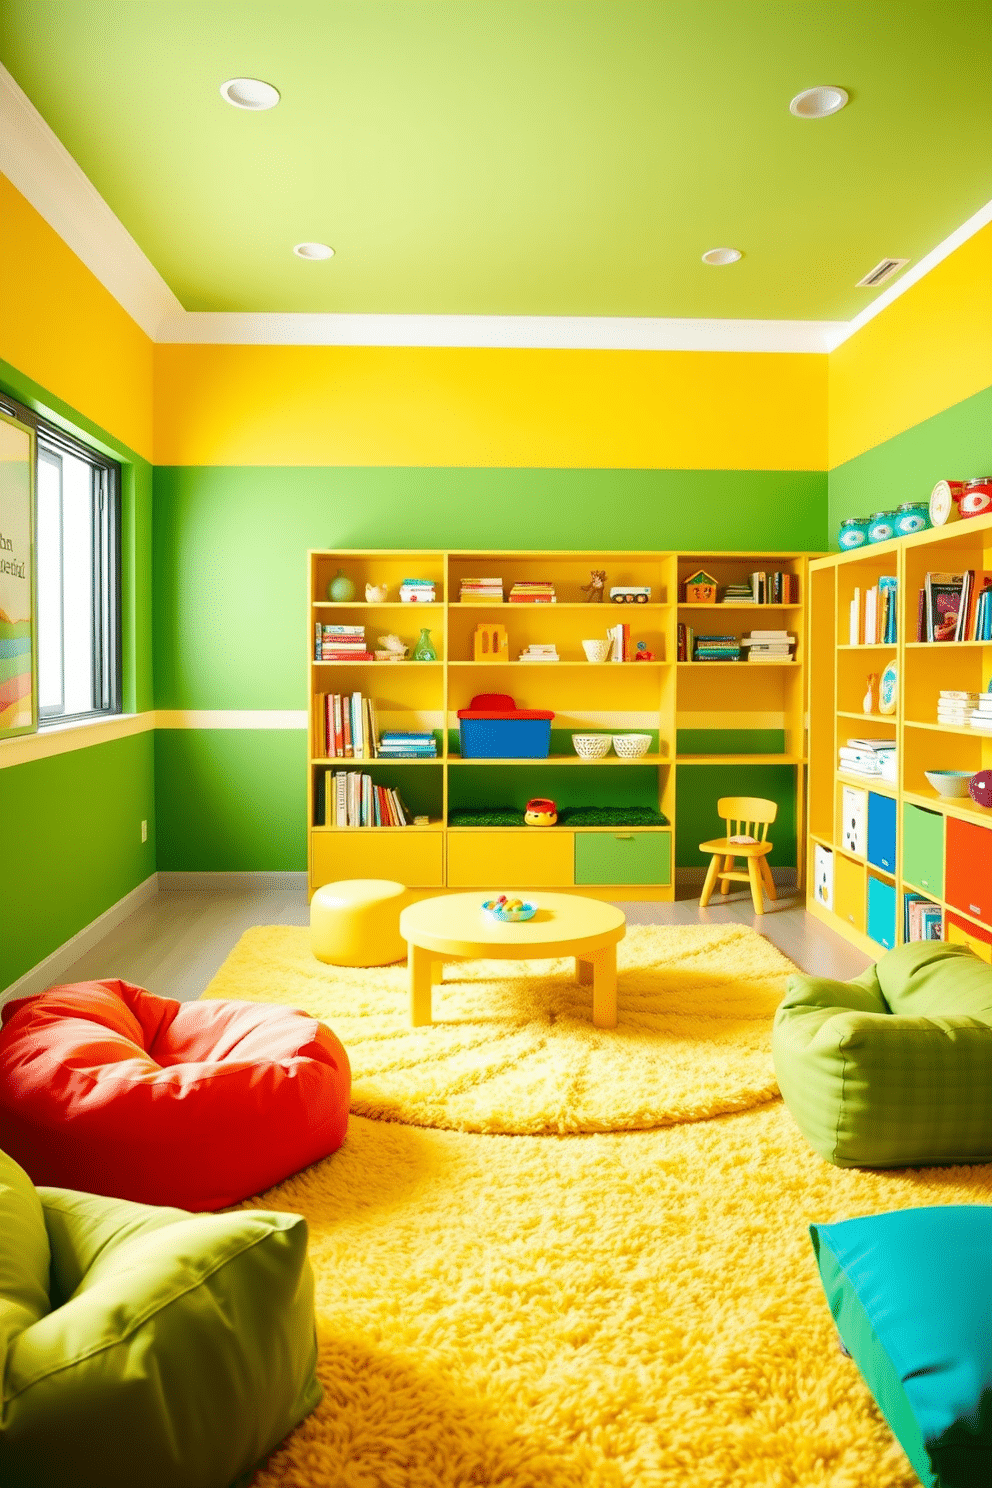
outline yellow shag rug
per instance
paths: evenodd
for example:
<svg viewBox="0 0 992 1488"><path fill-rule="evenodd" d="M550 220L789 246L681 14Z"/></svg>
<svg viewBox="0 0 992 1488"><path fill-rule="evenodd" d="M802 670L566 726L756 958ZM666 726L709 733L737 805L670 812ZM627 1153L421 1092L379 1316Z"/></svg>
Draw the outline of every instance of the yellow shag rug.
<svg viewBox="0 0 992 1488"><path fill-rule="evenodd" d="M778 1096L770 1058L769 1026L793 965L767 940L747 927L733 926L632 926L618 949L618 1029L598 1030L591 1023L591 988L577 984L572 960L519 963L475 961L446 966L444 984L434 989L434 1024L411 1029L406 965L354 970L324 966L311 955L308 929L287 926L255 927L244 935L203 995L289 1003L323 1019L346 1046L353 1066L353 1114L422 1126L507 1134L569 1133L642 1129L707 1118L764 1104Z"/></svg>
<svg viewBox="0 0 992 1488"><path fill-rule="evenodd" d="M840 1354L815 1267L806 1225L912 1205L992 1201L992 1166L872 1174L832 1168L809 1149L780 1100L740 1114L650 1131L555 1137L486 1136L353 1118L343 1149L252 1203L306 1214L317 1287L319 1370L326 1398L255 1476L254 1488L883 1488L918 1488L917 1480L850 1361Z"/></svg>

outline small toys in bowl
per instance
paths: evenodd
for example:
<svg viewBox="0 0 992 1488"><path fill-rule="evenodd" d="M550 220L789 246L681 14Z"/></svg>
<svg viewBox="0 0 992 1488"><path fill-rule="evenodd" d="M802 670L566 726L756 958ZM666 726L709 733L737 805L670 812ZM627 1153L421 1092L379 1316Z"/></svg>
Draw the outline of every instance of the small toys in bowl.
<svg viewBox="0 0 992 1488"><path fill-rule="evenodd" d="M513 922L529 920L535 915L537 906L504 894L483 902L482 909L492 918L501 922Z"/></svg>
<svg viewBox="0 0 992 1488"><path fill-rule="evenodd" d="M557 806L553 800L546 798L532 798L526 805L524 821L526 825L539 826L553 826L557 821Z"/></svg>
<svg viewBox="0 0 992 1488"><path fill-rule="evenodd" d="M975 772L956 770L926 770L923 774L940 796L949 799L959 799L968 797L970 784Z"/></svg>

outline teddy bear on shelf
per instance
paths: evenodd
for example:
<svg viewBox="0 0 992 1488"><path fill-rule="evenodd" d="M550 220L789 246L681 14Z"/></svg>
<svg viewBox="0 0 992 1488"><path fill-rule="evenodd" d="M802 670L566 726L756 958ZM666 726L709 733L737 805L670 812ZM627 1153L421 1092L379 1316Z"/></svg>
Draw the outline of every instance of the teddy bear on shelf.
<svg viewBox="0 0 992 1488"><path fill-rule="evenodd" d="M587 602L603 602L606 574L605 570L592 570L590 581L587 585L581 587L581 592L586 596Z"/></svg>

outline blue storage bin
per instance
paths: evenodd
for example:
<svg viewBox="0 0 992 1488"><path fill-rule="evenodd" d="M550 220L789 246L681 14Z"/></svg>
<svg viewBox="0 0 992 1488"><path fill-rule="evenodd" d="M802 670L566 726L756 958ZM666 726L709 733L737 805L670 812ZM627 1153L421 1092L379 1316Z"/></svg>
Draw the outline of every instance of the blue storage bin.
<svg viewBox="0 0 992 1488"><path fill-rule="evenodd" d="M896 895L894 886L869 874L868 879L867 908L867 935L884 949L893 949L896 942Z"/></svg>
<svg viewBox="0 0 992 1488"><path fill-rule="evenodd" d="M895 874L896 850L896 800L869 790L868 800L867 861L891 874Z"/></svg>
<svg viewBox="0 0 992 1488"><path fill-rule="evenodd" d="M516 709L512 697L502 694L485 694L474 697L470 708L458 710L461 758L547 758L550 751L551 721L555 715L552 711Z"/></svg>

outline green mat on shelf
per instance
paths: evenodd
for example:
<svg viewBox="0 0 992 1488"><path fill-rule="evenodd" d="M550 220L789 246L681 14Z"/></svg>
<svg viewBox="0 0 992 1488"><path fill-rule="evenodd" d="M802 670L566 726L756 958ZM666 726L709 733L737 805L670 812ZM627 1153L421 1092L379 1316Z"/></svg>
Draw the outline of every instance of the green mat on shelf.
<svg viewBox="0 0 992 1488"><path fill-rule="evenodd" d="M668 824L667 818L654 808L633 806L589 807L562 808L559 812L558 825L579 826L659 826ZM459 808L450 810L448 824L453 827L512 827L524 825L524 813L510 808L493 808L476 810Z"/></svg>

